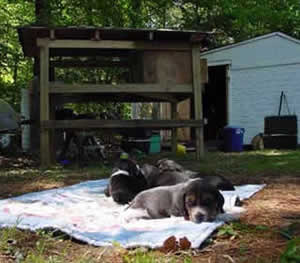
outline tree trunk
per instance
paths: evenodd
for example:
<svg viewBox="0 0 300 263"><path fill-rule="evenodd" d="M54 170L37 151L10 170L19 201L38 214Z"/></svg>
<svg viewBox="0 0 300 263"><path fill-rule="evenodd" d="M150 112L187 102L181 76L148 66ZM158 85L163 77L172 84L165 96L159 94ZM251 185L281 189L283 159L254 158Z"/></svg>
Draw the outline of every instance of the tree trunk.
<svg viewBox="0 0 300 263"><path fill-rule="evenodd" d="M41 26L48 26L50 23L50 7L49 0L35 0L35 12L36 20L35 24Z"/></svg>

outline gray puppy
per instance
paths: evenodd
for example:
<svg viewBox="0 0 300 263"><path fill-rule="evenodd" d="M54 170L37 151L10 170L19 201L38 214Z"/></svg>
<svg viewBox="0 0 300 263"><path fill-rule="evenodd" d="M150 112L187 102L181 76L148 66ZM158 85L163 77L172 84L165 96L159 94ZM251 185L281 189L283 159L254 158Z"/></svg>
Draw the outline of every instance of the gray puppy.
<svg viewBox="0 0 300 263"><path fill-rule="evenodd" d="M127 209L134 213L129 213L124 217L127 221L133 218L149 218L153 219L164 218L172 216L182 216L187 220L197 223L213 221L219 213L224 213L223 207L224 203L224 199L222 195L214 186L203 183L203 181L199 179L192 179L186 182L171 186L163 186L143 191L136 196Z"/></svg>
<svg viewBox="0 0 300 263"><path fill-rule="evenodd" d="M218 190L229 191L235 190L233 184L226 178L220 175L204 175L198 172L193 171L185 169L184 167L172 160L168 159L160 159L156 165L159 171L159 176L156 176L156 179L152 178L153 187L156 186L173 185L178 183L187 181L189 179L196 178L200 178L206 183L215 186Z"/></svg>

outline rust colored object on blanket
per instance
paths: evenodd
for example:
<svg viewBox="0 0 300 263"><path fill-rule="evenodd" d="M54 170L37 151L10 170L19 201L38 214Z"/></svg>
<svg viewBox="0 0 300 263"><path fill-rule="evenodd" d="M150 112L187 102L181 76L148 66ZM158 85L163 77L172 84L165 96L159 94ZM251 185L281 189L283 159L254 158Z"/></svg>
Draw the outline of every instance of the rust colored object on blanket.
<svg viewBox="0 0 300 263"><path fill-rule="evenodd" d="M175 236L170 236L172 237L167 238L164 242L162 247L161 247L160 251L164 253L174 252L178 250L178 244L176 240Z"/></svg>
<svg viewBox="0 0 300 263"><path fill-rule="evenodd" d="M185 237L179 239L179 242L177 241L175 236L171 236L164 241L163 245L160 250L160 251L164 253L175 252L179 250L186 250L191 248L191 242Z"/></svg>
<svg viewBox="0 0 300 263"><path fill-rule="evenodd" d="M179 240L179 245L181 250L187 250L191 248L191 242L185 237L181 238Z"/></svg>

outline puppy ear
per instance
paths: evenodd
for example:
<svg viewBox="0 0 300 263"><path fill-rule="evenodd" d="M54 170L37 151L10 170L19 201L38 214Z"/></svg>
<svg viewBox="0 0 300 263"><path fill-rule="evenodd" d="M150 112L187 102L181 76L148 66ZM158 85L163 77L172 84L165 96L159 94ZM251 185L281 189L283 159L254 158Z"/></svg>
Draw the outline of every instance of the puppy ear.
<svg viewBox="0 0 300 263"><path fill-rule="evenodd" d="M217 206L219 213L225 213L223 207L225 201L223 196L220 192L220 191L217 190Z"/></svg>
<svg viewBox="0 0 300 263"><path fill-rule="evenodd" d="M157 167L167 160L167 158L165 158L158 160L156 163L156 165Z"/></svg>
<svg viewBox="0 0 300 263"><path fill-rule="evenodd" d="M184 171L183 167L179 164L178 165L175 161L174 164L174 170L178 172L184 172Z"/></svg>
<svg viewBox="0 0 300 263"><path fill-rule="evenodd" d="M138 171L137 165L135 161L131 159L128 159L127 162L128 168L128 172L132 175L136 176L137 175L139 170Z"/></svg>
<svg viewBox="0 0 300 263"><path fill-rule="evenodd" d="M190 220L189 214L187 209L186 206L186 199L185 201L186 197L186 194L183 194L183 215L185 220Z"/></svg>
<svg viewBox="0 0 300 263"><path fill-rule="evenodd" d="M119 170L121 170L119 168L115 167L112 169L112 173L111 171L112 174L118 171Z"/></svg>

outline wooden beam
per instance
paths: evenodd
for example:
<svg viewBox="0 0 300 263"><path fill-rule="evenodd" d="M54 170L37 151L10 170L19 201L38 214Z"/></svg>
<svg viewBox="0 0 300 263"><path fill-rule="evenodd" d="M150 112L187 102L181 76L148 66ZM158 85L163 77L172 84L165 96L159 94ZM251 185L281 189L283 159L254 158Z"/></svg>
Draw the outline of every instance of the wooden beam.
<svg viewBox="0 0 300 263"><path fill-rule="evenodd" d="M192 60L193 78L194 100L195 119L198 120L202 120L203 118L202 94L201 68L200 59L200 45L198 44L194 44L192 50ZM203 128L197 128L195 129L196 141L196 159L199 160L203 157L204 153L204 141Z"/></svg>
<svg viewBox="0 0 300 263"><path fill-rule="evenodd" d="M66 128L73 129L111 129L142 128L163 129L167 129L187 127L203 127L203 123L202 120L90 120L84 119L86 120L54 120L42 121L41 126L45 129L68 129Z"/></svg>
<svg viewBox="0 0 300 263"><path fill-rule="evenodd" d="M167 85L159 84L121 84L117 85L105 84L63 84L52 82L54 83L49 83L50 90L48 91L52 94L85 93L134 93L187 93L193 94L193 88L191 84L165 84Z"/></svg>
<svg viewBox="0 0 300 263"><path fill-rule="evenodd" d="M40 48L40 122L48 121L50 117L49 92L49 85L48 87L49 81L49 49L46 45ZM40 133L40 149L41 165L44 167L50 166L51 162L50 145L50 134L49 130L41 128Z"/></svg>
<svg viewBox="0 0 300 263"><path fill-rule="evenodd" d="M151 41L128 41L106 40L101 40L97 41L89 40L51 40L48 38L37 38L37 46L41 47L42 46L47 46L50 48L79 48L88 49L92 48L97 49L114 49L137 50L163 50L182 51L186 51L191 49L190 43L183 42L167 41L169 42Z"/></svg>
<svg viewBox="0 0 300 263"><path fill-rule="evenodd" d="M65 68L92 67L129 67L129 65L128 61L104 61L90 60L86 61L74 60L63 60L61 61L51 61L50 63L50 67Z"/></svg>
<svg viewBox="0 0 300 263"><path fill-rule="evenodd" d="M207 59L200 59L200 69L201 79L200 79L202 84L208 83L208 68Z"/></svg>
<svg viewBox="0 0 300 263"><path fill-rule="evenodd" d="M175 155L176 154L177 148L177 128L172 128L172 151ZM177 118L177 103L171 103L171 118L172 120L176 120Z"/></svg>
<svg viewBox="0 0 300 263"><path fill-rule="evenodd" d="M141 94L137 94L140 98L144 98L148 101L146 102L151 102L151 99L153 100L152 102L160 102L165 101L163 102L177 103L178 101L178 100L175 95L169 94L163 94L163 100L162 98L162 94L151 94L143 93Z"/></svg>

